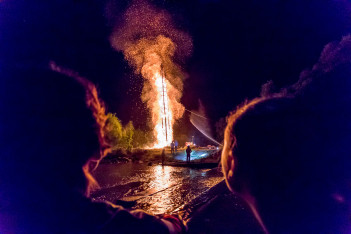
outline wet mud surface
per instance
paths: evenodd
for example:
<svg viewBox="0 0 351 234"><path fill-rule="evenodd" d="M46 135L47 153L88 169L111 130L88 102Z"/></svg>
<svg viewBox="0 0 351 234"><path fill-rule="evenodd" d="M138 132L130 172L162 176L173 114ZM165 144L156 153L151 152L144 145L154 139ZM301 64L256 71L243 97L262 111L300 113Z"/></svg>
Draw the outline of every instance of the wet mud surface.
<svg viewBox="0 0 351 234"><path fill-rule="evenodd" d="M200 169L187 167L179 167L156 165L154 164L149 166L144 163L134 163L130 162L119 164L101 164L93 174L101 188L90 195L92 199L98 201L107 201L120 204L135 209L141 209L152 214L157 214L170 213L180 209L182 207L223 180L223 176L221 172L220 168L204 168Z"/></svg>

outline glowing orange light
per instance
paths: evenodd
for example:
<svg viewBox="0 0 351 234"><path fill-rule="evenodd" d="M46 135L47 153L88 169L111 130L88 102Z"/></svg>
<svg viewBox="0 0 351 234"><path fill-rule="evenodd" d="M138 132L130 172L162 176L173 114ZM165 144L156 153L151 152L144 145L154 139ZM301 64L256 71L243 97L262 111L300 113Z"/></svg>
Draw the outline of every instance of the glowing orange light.
<svg viewBox="0 0 351 234"><path fill-rule="evenodd" d="M172 109L167 87L172 85L159 73L156 73L154 77L154 82L157 99L157 101L155 104L153 112L157 116L156 119L154 131L157 140L155 143L154 148L160 148L168 145L172 142L173 134L173 127L172 129L173 122L173 118L171 109Z"/></svg>

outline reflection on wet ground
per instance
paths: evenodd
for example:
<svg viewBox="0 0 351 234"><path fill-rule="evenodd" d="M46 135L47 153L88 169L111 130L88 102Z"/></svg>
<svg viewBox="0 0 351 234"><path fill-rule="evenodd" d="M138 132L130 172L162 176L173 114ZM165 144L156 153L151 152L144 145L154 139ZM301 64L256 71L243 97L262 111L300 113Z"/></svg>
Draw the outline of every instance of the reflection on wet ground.
<svg viewBox="0 0 351 234"><path fill-rule="evenodd" d="M99 166L93 175L100 184L101 189L94 192L91 196L93 200L116 202L116 200L121 200L129 202L133 202L133 208L139 208L153 214L159 214L172 212L183 205L189 202L196 197L224 179L219 168L209 169L197 169L185 167L178 167L155 165L148 166L144 164L129 163L122 164L103 164Z"/></svg>

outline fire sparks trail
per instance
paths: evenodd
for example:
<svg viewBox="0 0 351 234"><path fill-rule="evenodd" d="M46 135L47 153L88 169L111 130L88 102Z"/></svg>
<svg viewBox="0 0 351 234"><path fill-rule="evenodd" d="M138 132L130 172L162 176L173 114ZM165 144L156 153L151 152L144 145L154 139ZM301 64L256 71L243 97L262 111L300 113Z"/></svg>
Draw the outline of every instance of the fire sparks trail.
<svg viewBox="0 0 351 234"><path fill-rule="evenodd" d="M110 40L112 45L115 49L123 52L126 60L133 66L136 74L141 74L144 79L144 84L141 97L142 101L147 105L151 115L151 121L154 132L155 141L153 147L160 148L170 144L173 139L173 125L176 120L182 117L184 111L184 107L180 102L183 89L183 81L185 75L179 65L174 62L175 59L180 62L192 53L192 40L188 34L174 28L170 15L163 10L156 9L145 1L140 0L134 2L125 13L123 24L116 25L115 29L111 36Z"/></svg>

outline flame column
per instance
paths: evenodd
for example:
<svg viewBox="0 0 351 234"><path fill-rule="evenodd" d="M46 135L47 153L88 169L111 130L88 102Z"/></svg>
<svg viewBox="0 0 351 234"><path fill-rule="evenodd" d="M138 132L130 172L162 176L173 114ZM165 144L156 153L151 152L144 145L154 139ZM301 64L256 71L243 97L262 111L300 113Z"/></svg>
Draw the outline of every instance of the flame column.
<svg viewBox="0 0 351 234"><path fill-rule="evenodd" d="M172 127L172 113L170 105L168 90L170 84L165 77L164 72L161 67L160 73L155 73L155 84L157 88L157 108L154 109L157 113L158 119L154 130L157 137L157 143L153 146L156 148L160 148L169 145L171 142L173 134Z"/></svg>
<svg viewBox="0 0 351 234"><path fill-rule="evenodd" d="M166 143L167 141L168 143L167 127L168 127L167 122L167 114L165 114L169 111L166 112L166 105L165 98L167 98L168 97L167 93L167 89L164 79L164 74L165 76L163 69L161 69L162 85L162 94L163 106L164 116L163 114L164 118L164 125L162 124L165 130ZM168 105L167 104L167 109L168 109ZM169 125L169 121L168 119L168 123ZM166 97L165 96L166 93Z"/></svg>

